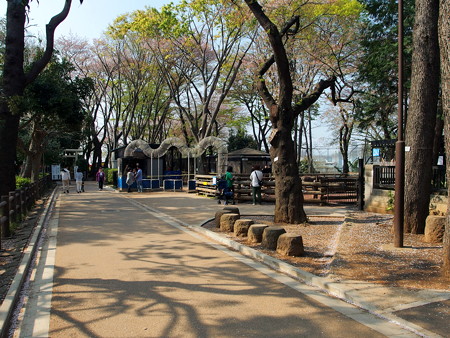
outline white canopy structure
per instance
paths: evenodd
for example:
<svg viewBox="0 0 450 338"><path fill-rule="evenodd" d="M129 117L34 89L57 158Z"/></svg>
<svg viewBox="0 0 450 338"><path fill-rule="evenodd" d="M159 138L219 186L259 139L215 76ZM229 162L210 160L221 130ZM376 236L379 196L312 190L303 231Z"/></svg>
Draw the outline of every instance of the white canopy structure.
<svg viewBox="0 0 450 338"><path fill-rule="evenodd" d="M151 158L158 158L166 154L170 148L175 147L180 151L182 157L190 159L200 157L205 152L208 147L212 147L217 150L218 156L217 170L219 175L225 172L227 161L227 156L228 152L227 147L227 143L217 137L209 136L200 141L195 147L188 148L184 141L179 138L175 137L168 138L163 141L157 149L152 149L147 142L140 140L135 140L128 144L123 155L126 157L130 157L136 149L140 149L145 155Z"/></svg>

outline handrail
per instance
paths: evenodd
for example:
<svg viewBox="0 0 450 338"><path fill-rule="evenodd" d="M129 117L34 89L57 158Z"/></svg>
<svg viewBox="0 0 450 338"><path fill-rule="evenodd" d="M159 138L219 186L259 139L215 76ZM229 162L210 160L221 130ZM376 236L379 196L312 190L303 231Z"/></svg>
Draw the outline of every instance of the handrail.
<svg viewBox="0 0 450 338"><path fill-rule="evenodd" d="M45 189L51 182L50 175L46 175L46 176L32 183L28 186L11 192L7 195L1 196L0 201L0 250L2 250L1 243L1 238L11 237L11 232L10 227L12 223L20 221L32 207L37 200L42 196L45 191Z"/></svg>

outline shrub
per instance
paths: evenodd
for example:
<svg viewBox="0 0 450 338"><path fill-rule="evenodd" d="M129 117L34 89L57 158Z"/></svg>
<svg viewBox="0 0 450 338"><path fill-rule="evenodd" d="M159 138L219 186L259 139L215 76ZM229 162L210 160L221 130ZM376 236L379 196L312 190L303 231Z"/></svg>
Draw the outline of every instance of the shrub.
<svg viewBox="0 0 450 338"><path fill-rule="evenodd" d="M105 183L108 184L115 184L114 179L114 175L118 175L117 174L113 174L118 172L118 169L108 168L104 168L105 176Z"/></svg>
<svg viewBox="0 0 450 338"><path fill-rule="evenodd" d="M31 184L31 180L30 178L26 178L18 176L16 176L16 189L20 189L24 187L29 186Z"/></svg>

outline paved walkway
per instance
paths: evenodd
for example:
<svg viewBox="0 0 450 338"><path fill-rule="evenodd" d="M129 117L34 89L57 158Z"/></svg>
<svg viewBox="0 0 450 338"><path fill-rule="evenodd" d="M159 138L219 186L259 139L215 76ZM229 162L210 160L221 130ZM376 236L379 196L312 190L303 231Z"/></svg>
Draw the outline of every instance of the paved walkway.
<svg viewBox="0 0 450 338"><path fill-rule="evenodd" d="M204 235L206 230L195 231L201 223L214 217L215 211L223 207L214 200L184 193L170 193L160 192L133 194L99 191L91 183L84 194L61 194L52 218L48 236L41 251L41 258L32 278L32 288L17 336L22 337L220 337L250 336L267 337L335 337L388 336L392 337L439 336L410 322L398 325L326 294L293 278L270 269L265 265L229 249ZM273 214L273 205L254 206L242 203L239 207L242 214ZM307 210L308 215L325 214L345 215L345 209L320 207ZM414 328L415 334L403 327Z"/></svg>

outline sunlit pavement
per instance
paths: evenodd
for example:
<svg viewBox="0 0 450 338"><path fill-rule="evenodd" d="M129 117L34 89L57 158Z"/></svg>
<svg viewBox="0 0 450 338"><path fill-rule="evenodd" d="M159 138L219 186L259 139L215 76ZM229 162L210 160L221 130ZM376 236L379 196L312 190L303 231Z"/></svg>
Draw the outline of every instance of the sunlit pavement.
<svg viewBox="0 0 450 338"><path fill-rule="evenodd" d="M37 267L19 336L85 337L223 337L248 336L269 337L310 336L338 337L417 336L412 332L317 290L283 274L278 273L261 263L243 256L191 230L184 225L197 226L214 216L216 210L223 208L216 200L180 192L117 193L109 189L99 192L92 183L87 185L85 193L61 195L52 219L52 227L41 254L42 258ZM241 214L273 214L273 205L254 206L250 204L238 204ZM326 210L321 207L306 207L307 214L337 215L344 216L346 211L338 208Z"/></svg>

